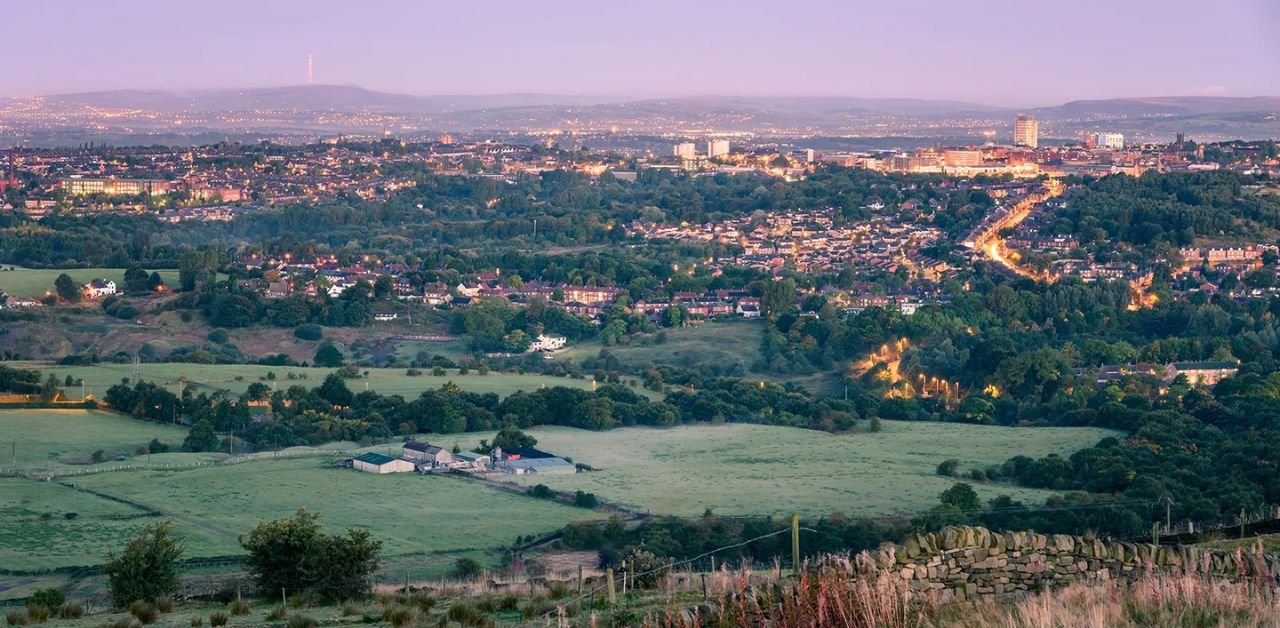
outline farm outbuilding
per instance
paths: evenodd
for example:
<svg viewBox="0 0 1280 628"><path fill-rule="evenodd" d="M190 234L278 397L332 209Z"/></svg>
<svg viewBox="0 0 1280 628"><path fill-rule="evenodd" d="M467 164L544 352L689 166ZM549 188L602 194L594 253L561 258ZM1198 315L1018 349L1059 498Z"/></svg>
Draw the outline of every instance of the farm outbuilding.
<svg viewBox="0 0 1280 628"><path fill-rule="evenodd" d="M424 442L408 441L402 445L404 458L420 463L427 464L433 467L446 466L454 462L454 457L450 450Z"/></svg>
<svg viewBox="0 0 1280 628"><path fill-rule="evenodd" d="M560 457L552 457L548 458L534 458L507 460L498 465L506 473L516 475L541 474L573 474L577 472L576 466Z"/></svg>
<svg viewBox="0 0 1280 628"><path fill-rule="evenodd" d="M380 474L404 472L411 472L415 470L415 466L413 462L376 453L367 453L352 459L352 468L364 472Z"/></svg>

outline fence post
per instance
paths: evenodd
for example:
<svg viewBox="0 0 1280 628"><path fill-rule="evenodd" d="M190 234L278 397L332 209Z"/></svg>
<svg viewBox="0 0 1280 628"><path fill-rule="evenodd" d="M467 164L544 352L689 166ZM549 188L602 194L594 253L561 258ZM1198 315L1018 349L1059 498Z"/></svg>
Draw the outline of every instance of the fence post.
<svg viewBox="0 0 1280 628"><path fill-rule="evenodd" d="M799 576L801 567L800 558L800 543L799 534L800 530L798 513L793 513L792 522L792 542L793 564L793 571L795 575Z"/></svg>
<svg viewBox="0 0 1280 628"><path fill-rule="evenodd" d="M1160 528L1158 522L1153 522L1152 529L1152 545L1160 545Z"/></svg>
<svg viewBox="0 0 1280 628"><path fill-rule="evenodd" d="M704 602L709 601L707 586L707 576L705 573L701 575L701 580L702 590Z"/></svg>
<svg viewBox="0 0 1280 628"><path fill-rule="evenodd" d="M578 566L578 581L577 592L579 596L581 596L583 587L583 568L580 563Z"/></svg>
<svg viewBox="0 0 1280 628"><path fill-rule="evenodd" d="M607 585L608 585L609 601L610 607L616 603L616 594L614 572L611 566L606 572Z"/></svg>

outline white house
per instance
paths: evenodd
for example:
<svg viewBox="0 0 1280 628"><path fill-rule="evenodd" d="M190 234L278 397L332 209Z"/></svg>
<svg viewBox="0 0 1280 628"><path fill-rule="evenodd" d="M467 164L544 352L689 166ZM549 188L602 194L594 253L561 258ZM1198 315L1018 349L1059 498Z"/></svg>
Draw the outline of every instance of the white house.
<svg viewBox="0 0 1280 628"><path fill-rule="evenodd" d="M376 453L370 452L357 457L352 460L352 467L359 471L378 474L405 472L412 472L416 468L413 462Z"/></svg>
<svg viewBox="0 0 1280 628"><path fill-rule="evenodd" d="M384 322L392 321L398 319L398 313L379 313L374 316L375 321Z"/></svg>
<svg viewBox="0 0 1280 628"><path fill-rule="evenodd" d="M562 336L555 336L539 335L530 345L528 352L549 352L558 350L564 348L567 342L567 338Z"/></svg>
<svg viewBox="0 0 1280 628"><path fill-rule="evenodd" d="M83 286L83 293L85 297L91 299L96 298L100 298L116 294L117 290L117 284L113 281L99 278L91 281Z"/></svg>

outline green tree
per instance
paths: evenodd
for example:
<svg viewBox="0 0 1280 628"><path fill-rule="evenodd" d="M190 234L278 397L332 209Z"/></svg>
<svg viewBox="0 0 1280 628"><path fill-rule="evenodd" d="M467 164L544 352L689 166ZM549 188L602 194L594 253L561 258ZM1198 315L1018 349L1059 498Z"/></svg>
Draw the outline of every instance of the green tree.
<svg viewBox="0 0 1280 628"><path fill-rule="evenodd" d="M218 441L217 436L210 421L206 419L202 419L197 421L188 434L183 445L184 449L191 452L203 452L218 450Z"/></svg>
<svg viewBox="0 0 1280 628"><path fill-rule="evenodd" d="M526 434L519 429L514 427L507 427L499 431L493 440L493 446L505 450L509 450L526 447L533 447L537 445L537 439L532 436Z"/></svg>
<svg viewBox="0 0 1280 628"><path fill-rule="evenodd" d="M366 530L348 529L345 535L330 535L323 532L316 515L302 508L292 517L258 524L240 543L248 553L246 563L260 591L311 593L327 600L357 599L368 595L372 587L371 575L376 571L382 543L372 539Z"/></svg>
<svg viewBox="0 0 1280 628"><path fill-rule="evenodd" d="M103 569L108 578L109 588L113 603L118 608L140 600L152 603L156 598L172 595L177 589L179 581L176 563L183 553L184 543L172 536L173 527L171 522L166 521L147 525L140 534L129 542L120 555L111 554Z"/></svg>
<svg viewBox="0 0 1280 628"><path fill-rule="evenodd" d="M344 364L344 359L343 355L339 349L333 345L326 343L317 350L314 360L315 366L334 368L340 367Z"/></svg>
<svg viewBox="0 0 1280 628"><path fill-rule="evenodd" d="M80 288L74 280L66 273L61 273L55 280L54 285L57 296L62 300L67 302L74 303L78 302L81 297L81 293Z"/></svg>
<svg viewBox="0 0 1280 628"><path fill-rule="evenodd" d="M946 506L952 506L963 512L972 512L981 510L982 506L981 500L970 484L964 483L956 483L950 488L940 494L940 502Z"/></svg>

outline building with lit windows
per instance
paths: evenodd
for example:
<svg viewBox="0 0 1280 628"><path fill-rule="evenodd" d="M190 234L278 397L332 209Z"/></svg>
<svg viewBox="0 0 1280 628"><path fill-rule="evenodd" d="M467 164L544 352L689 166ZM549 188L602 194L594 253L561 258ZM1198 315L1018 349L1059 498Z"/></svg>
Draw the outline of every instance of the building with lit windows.
<svg viewBox="0 0 1280 628"><path fill-rule="evenodd" d="M1015 119L1014 136L1013 141L1014 145L1035 148L1038 146L1038 123L1033 116L1025 114L1018 114Z"/></svg>

